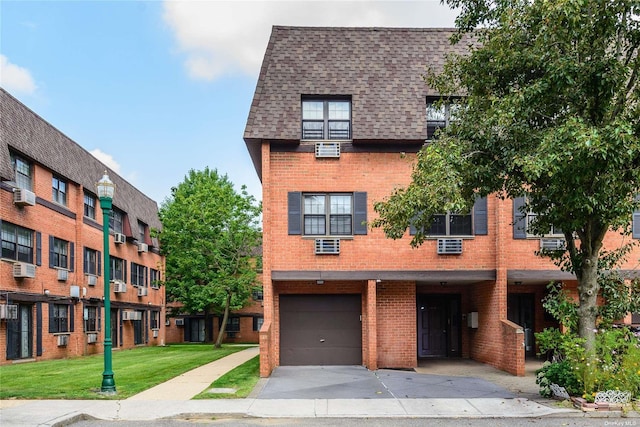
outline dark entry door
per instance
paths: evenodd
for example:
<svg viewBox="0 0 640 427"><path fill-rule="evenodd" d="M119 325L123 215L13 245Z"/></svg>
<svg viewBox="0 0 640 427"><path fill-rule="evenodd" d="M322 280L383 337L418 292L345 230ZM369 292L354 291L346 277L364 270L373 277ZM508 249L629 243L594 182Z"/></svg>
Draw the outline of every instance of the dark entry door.
<svg viewBox="0 0 640 427"><path fill-rule="evenodd" d="M447 357L460 355L460 297L457 295L419 295L418 300L418 345L419 357Z"/></svg>
<svg viewBox="0 0 640 427"><path fill-rule="evenodd" d="M361 295L280 295L280 365L362 365Z"/></svg>
<svg viewBox="0 0 640 427"><path fill-rule="evenodd" d="M534 334L535 330L534 326L535 310L535 295L527 293L519 294L512 294L514 293L508 295L507 318L511 321L521 326L523 329L525 336L525 354L528 356L535 356L535 343Z"/></svg>
<svg viewBox="0 0 640 427"><path fill-rule="evenodd" d="M18 304L18 315L17 319L11 319L7 320L7 359L21 359L33 357L32 356L32 305L28 305Z"/></svg>

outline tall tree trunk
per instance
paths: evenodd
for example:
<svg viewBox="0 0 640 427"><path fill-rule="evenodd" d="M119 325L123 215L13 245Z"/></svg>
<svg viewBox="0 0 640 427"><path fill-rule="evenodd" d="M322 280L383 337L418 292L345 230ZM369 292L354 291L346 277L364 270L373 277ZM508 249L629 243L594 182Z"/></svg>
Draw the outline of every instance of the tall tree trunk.
<svg viewBox="0 0 640 427"><path fill-rule="evenodd" d="M228 322L230 304L231 298L231 292L227 292L227 296L225 306L223 318L221 323L219 332L218 337L215 344L215 348L221 348L222 342L226 328L227 320Z"/></svg>
<svg viewBox="0 0 640 427"><path fill-rule="evenodd" d="M593 354L595 350L595 336L597 312L597 299L599 291L598 274L598 255L593 255L585 258L581 268L578 287L579 304L578 309L578 335L586 340L585 347L588 353Z"/></svg>

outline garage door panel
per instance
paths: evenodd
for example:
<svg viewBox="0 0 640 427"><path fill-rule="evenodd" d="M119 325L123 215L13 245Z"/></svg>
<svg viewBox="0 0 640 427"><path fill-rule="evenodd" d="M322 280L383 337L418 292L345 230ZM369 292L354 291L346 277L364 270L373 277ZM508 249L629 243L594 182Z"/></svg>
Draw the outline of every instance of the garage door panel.
<svg viewBox="0 0 640 427"><path fill-rule="evenodd" d="M361 295L280 295L280 347L281 365L349 365L362 363L362 326L360 318L361 310Z"/></svg>

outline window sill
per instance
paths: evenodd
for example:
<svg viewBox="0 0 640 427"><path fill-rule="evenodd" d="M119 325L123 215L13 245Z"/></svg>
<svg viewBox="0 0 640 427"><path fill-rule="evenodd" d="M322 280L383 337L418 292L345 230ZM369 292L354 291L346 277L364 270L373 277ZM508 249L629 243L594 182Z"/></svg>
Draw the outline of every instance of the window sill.
<svg viewBox="0 0 640 427"><path fill-rule="evenodd" d="M305 239L311 240L316 239L335 239L352 240L354 239L354 235L303 235L302 238Z"/></svg>

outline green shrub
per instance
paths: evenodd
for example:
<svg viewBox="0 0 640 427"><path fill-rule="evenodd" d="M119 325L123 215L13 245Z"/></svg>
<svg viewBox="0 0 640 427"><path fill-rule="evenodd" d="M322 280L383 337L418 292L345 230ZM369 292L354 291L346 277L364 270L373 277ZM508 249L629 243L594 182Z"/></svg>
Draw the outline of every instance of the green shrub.
<svg viewBox="0 0 640 427"><path fill-rule="evenodd" d="M581 384L574 372L570 363L567 360L559 362L545 362L542 368L536 371L536 383L540 385L540 394L545 397L552 397L551 384L556 384L565 388L570 395L582 394L582 389Z"/></svg>

